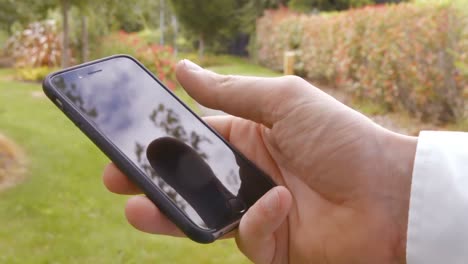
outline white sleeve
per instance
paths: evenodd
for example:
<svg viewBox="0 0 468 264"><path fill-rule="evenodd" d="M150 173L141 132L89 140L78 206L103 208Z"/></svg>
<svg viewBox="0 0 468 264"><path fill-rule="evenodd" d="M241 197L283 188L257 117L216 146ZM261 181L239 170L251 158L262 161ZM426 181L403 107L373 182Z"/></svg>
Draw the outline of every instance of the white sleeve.
<svg viewBox="0 0 468 264"><path fill-rule="evenodd" d="M468 264L468 133L454 132L427 132L420 132L417 148L413 173L411 192L407 239L407 264Z"/></svg>

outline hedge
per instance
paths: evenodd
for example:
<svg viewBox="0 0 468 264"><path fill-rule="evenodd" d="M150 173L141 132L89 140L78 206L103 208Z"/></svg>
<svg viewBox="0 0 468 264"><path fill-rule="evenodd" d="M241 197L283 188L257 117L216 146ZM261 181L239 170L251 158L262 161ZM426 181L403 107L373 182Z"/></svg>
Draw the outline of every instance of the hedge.
<svg viewBox="0 0 468 264"><path fill-rule="evenodd" d="M305 15L292 12L285 8L267 11L264 16L257 21L257 34L258 58L261 63L273 69L280 70L283 64L283 53L287 50L298 50L297 73L313 80L326 80L336 87L352 94L354 98L369 99L382 104L389 110L400 108L404 109L424 120L448 122L458 120L467 116L468 82L468 20L458 10L448 5L425 5L406 3L407 4L371 6L330 15Z"/></svg>

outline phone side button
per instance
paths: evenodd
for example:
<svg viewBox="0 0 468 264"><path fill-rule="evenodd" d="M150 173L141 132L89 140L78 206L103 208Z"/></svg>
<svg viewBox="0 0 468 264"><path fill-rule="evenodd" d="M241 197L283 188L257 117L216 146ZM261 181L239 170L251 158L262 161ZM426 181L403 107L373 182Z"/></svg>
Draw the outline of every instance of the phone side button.
<svg viewBox="0 0 468 264"><path fill-rule="evenodd" d="M57 98L55 98L55 102L58 107L63 110L63 103Z"/></svg>

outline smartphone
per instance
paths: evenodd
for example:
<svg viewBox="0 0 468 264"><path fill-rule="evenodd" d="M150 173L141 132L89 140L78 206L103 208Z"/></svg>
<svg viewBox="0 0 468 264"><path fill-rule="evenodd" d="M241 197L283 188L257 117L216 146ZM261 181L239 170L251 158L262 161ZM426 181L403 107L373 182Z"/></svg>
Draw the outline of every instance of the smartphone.
<svg viewBox="0 0 468 264"><path fill-rule="evenodd" d="M159 209L191 239L201 243L209 243L236 228L243 214L264 194L276 185L271 178L247 159L173 94L170 90L136 59L126 55L116 55L53 73L47 76L43 83L44 92L59 109L115 163L117 167L129 177Z"/></svg>

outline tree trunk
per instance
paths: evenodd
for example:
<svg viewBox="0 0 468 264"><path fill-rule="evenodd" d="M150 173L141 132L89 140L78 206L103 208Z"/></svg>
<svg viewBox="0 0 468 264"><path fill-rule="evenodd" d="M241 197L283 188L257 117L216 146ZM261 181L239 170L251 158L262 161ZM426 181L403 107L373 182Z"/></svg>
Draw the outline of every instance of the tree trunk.
<svg viewBox="0 0 468 264"><path fill-rule="evenodd" d="M89 58L89 42L88 25L88 21L87 16L83 15L81 17L81 24L82 28L81 31L81 35L82 53L81 51L82 58L82 62L87 62Z"/></svg>
<svg viewBox="0 0 468 264"><path fill-rule="evenodd" d="M199 35L199 59L203 59L205 46L205 42L203 33Z"/></svg>
<svg viewBox="0 0 468 264"><path fill-rule="evenodd" d="M164 25L165 16L164 18L165 12L165 2L164 0L160 0L160 21L159 25L160 31L160 44L163 45L164 45L165 41L164 40L165 23Z"/></svg>
<svg viewBox="0 0 468 264"><path fill-rule="evenodd" d="M68 67L70 63L69 50L69 19L68 14L70 6L70 4L69 0L61 0L62 12L63 27L62 42L62 58L61 63L62 68Z"/></svg>
<svg viewBox="0 0 468 264"><path fill-rule="evenodd" d="M178 53L177 41L178 35L178 24L177 17L174 15L171 16L172 23L174 34L173 46L174 48L174 56L177 57Z"/></svg>

